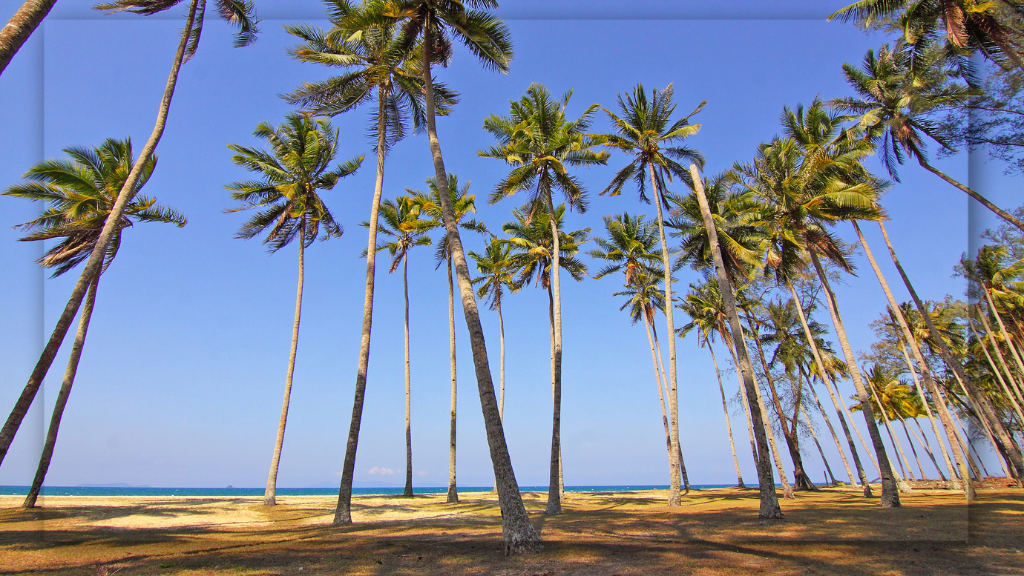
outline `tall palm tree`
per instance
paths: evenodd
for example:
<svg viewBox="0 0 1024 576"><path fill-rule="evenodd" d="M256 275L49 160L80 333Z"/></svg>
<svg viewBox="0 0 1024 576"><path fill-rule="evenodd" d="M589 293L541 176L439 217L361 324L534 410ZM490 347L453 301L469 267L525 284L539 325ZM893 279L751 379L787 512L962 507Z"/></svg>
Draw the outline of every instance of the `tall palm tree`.
<svg viewBox="0 0 1024 576"><path fill-rule="evenodd" d="M701 211L717 278L724 305L727 313L737 358L737 363L748 397L748 401L758 449L758 472L760 491L759 518L781 518L782 514L779 506L767 452L768 448L761 408L753 401L757 394L753 371L741 326L734 294L719 246L717 231L703 186L703 182L696 166L691 163L689 169L693 186Z"/></svg>
<svg viewBox="0 0 1024 576"><path fill-rule="evenodd" d="M100 146L91 148L75 147L63 149L70 159L47 160L31 168L25 175L28 182L9 187L3 195L47 203L42 215L17 227L31 232L20 241L61 240L46 252L38 262L43 267L55 269L51 277L61 276L88 258L116 199L115 193L120 190L134 163L130 139L122 140L107 139ZM75 378L95 302L100 275L93 280L86 298L62 384L55 403L37 470L23 507L34 507L50 464L61 421ZM135 185L107 251L102 272L111 264L120 246L122 231L137 222L162 222L185 226L185 216L140 194L156 164L156 157L151 155Z"/></svg>
<svg viewBox="0 0 1024 576"><path fill-rule="evenodd" d="M181 65L196 52L202 27L206 0L190 0L186 21L164 90L153 131L140 153L119 194L118 199L111 208L111 217L107 220L84 269L77 282L23 390L0 431L0 465L7 454L9 447L80 307L89 287L99 273L116 226L127 203L130 193L143 173L145 160L153 154L164 130L171 100ZM236 0L216 0L218 14L239 30L235 37L235 46L244 46L254 41L257 33L253 3ZM182 0L117 0L113 3L97 5L97 9L112 11L127 10L147 15L162 11L179 4Z"/></svg>
<svg viewBox="0 0 1024 576"><path fill-rule="evenodd" d="M404 42L395 23L390 20L375 21L353 29L347 22L362 13L371 13L382 6L380 2L366 2L357 8L348 0L325 1L332 26L327 32L312 26L284 26L288 32L304 41L302 45L288 49L289 53L299 60L343 69L343 73L318 82L306 83L285 97L287 101L318 115L338 115L373 100L376 91L376 108L372 114L369 132L375 138L376 176L370 212L367 251L367 273L353 409L334 520L334 525L351 523L350 505L356 453L368 370L375 276L375 252L378 216L383 186L385 156L390 148L409 133L409 118L414 132L422 130L425 123L425 109L422 72L418 53ZM434 86L442 114L455 102L455 94L436 82Z"/></svg>
<svg viewBox="0 0 1024 576"><path fill-rule="evenodd" d="M338 153L338 132L325 120L312 120L298 113L289 113L280 126L275 127L265 122L258 125L253 135L269 144L270 151L232 144L228 147L237 153L232 158L234 163L258 174L259 180L236 181L226 186L232 197L243 205L226 211L256 210L255 214L243 224L235 237L242 239L250 239L266 232L263 242L272 254L299 238L297 295L283 402L263 504L270 507L276 504L276 483L290 399L300 323L304 276L304 251L323 233L323 239L342 236L342 228L319 196L317 191L333 189L339 180L355 172L363 160L362 156L329 168Z"/></svg>
<svg viewBox="0 0 1024 576"><path fill-rule="evenodd" d="M898 181L897 166L907 159L916 159L920 166L962 191L1017 228L1024 230L1024 223L972 189L949 176L929 163L924 147L923 136L928 137L950 152L954 150L940 133L934 121L928 116L939 111L964 104L974 93L971 88L949 81L953 73L942 60L943 56L935 50L928 50L915 57L905 43L898 40L893 48L883 44L877 54L872 50L868 51L859 69L849 64L843 64L844 75L858 96L834 99L829 102L830 106L860 115L859 126L865 137L879 146L883 162L891 176Z"/></svg>
<svg viewBox="0 0 1024 576"><path fill-rule="evenodd" d="M403 496L413 497L412 480L411 405L411 376L410 371L408 267L409 251L416 246L428 246L432 243L427 233L436 226L436 222L424 217L424 205L428 202L427 198L411 190L407 190L408 194L399 197L393 201L387 200L381 202L377 232L392 240L377 245L376 251L387 250L392 259L388 273L393 273L402 265L405 309L404 307L405 399L406 477ZM369 222L364 222L363 226L369 226Z"/></svg>
<svg viewBox="0 0 1024 576"><path fill-rule="evenodd" d="M447 178L435 122L435 96L432 78L432 64L447 65L452 55L452 37L463 43L485 67L507 73L512 50L509 32L501 21L483 9L497 7L497 0L388 0L363 21L396 20L401 27L404 41L410 47L420 43L422 54L422 71L424 79L428 141L435 170L435 178L441 188L443 220L449 241L472 350L486 432L496 479L506 555L540 550L540 537L529 521L516 481L504 436L488 362L484 337L464 251L447 190Z"/></svg>
<svg viewBox="0 0 1024 576"><path fill-rule="evenodd" d="M697 150L681 145L682 140L699 132L700 124L690 124L690 118L704 106L704 101L687 116L673 120L676 104L672 101L674 90L671 84L662 90L654 89L649 100L643 85L639 83L630 94L618 95L619 114L604 110L614 125L614 133L604 136L606 145L622 152L631 157L630 163L618 171L602 194L619 195L628 180L635 180L641 202L650 202L645 190L649 178L656 207L664 277L665 302L672 303L672 267L664 229L665 225L663 207L667 207L664 195L668 192L667 185L677 178L690 185L690 176L680 162L693 161L703 167L703 157ZM673 437L673 452L679 452L678 425L678 400L675 338L670 336L668 345L669 353L669 408ZM670 506L680 506L679 486L673 476L668 502ZM676 334L673 315L673 304L665 308L668 335Z"/></svg>
<svg viewBox="0 0 1024 576"><path fill-rule="evenodd" d="M456 479L456 435L457 389L455 327L454 304L454 288L451 255L446 235L437 240L435 258L439 266L445 263L447 267L451 387L450 412L449 461L449 483L447 497L447 503L458 503ZM456 174L448 174L448 188L454 210L456 220L461 228L486 234L487 231L483 224L474 220L463 221L469 213L475 212L475 195L468 194L470 184L466 183L460 190ZM421 200L424 213L433 219L435 227L441 225L442 217L439 197L440 191L434 179L428 179L427 183L430 190L430 197L417 194Z"/></svg>
<svg viewBox="0 0 1024 576"><path fill-rule="evenodd" d="M505 343L503 318L501 310L501 302L506 291L513 293L519 289L514 277L512 246L509 242L494 237L486 244L484 254L478 254L472 251L467 254L473 259L481 275L473 279L473 285L479 284L476 295L487 302L490 308L497 311L499 323L500 347L500 370L499 415L503 420L503 409L505 393Z"/></svg>
<svg viewBox="0 0 1024 576"><path fill-rule="evenodd" d="M614 294L625 296L629 299L620 309L630 308L630 314L634 324L642 319L645 326L656 376L670 466L670 474L676 474L677 470L672 468L672 454L671 431L663 386L664 375L659 364L654 341L651 335L656 310L664 310L664 295L659 286L660 277L664 275L659 269L660 255L654 251L658 240L656 231L642 216L632 217L627 212L613 217L603 217L608 238L597 237L593 238L599 247L588 252L590 257L608 262L593 278L598 279L622 270L624 278L624 290Z"/></svg>
<svg viewBox="0 0 1024 576"><path fill-rule="evenodd" d="M510 116L504 117L490 115L484 122L484 128L497 139L499 145L477 152L482 156L504 160L513 169L495 188L490 199L491 204L522 191L529 192L534 206L545 205L549 213L555 213L553 190L561 191L570 209L584 212L587 204L586 191L577 178L569 173L567 168L607 163L608 152L593 150L600 142L586 134L594 111L599 107L591 104L577 120L569 121L564 113L573 91L569 91L559 100L555 100L544 85L533 83L520 100L511 102ZM561 504L559 487L561 388L562 338L561 296L559 278L559 235L556 219L549 219L553 243L551 285L554 299L553 314L553 349L552 382L554 404L550 468L549 496L545 512L549 514L561 514Z"/></svg>

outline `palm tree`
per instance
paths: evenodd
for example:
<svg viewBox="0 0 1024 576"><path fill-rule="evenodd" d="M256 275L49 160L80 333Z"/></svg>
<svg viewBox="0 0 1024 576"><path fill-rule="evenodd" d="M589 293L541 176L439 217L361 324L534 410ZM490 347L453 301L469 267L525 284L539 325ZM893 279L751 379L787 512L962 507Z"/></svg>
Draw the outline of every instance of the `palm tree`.
<svg viewBox="0 0 1024 576"><path fill-rule="evenodd" d="M424 79L428 141L435 170L435 178L441 188L440 197L445 228L448 237L471 344L482 409L497 487L506 555L540 550L540 537L529 521L515 478L508 452L489 368L484 337L464 251L447 189L447 178L435 122L435 97L431 64L447 65L452 55L452 36L458 39L488 68L507 72L512 50L508 30L501 21L481 8L497 8L497 0L388 0L363 21L378 21L396 20L401 25L403 40L410 48L419 42L422 52L422 71Z"/></svg>
<svg viewBox="0 0 1024 576"><path fill-rule="evenodd" d="M592 151L599 141L585 134L597 105L591 105L577 120L569 121L564 113L573 92L569 91L558 101L554 100L545 86L534 83L529 86L525 95L517 102L511 102L510 116L504 117L490 115L484 122L484 128L498 140L498 145L477 153L482 156L504 160L513 170L495 187L490 199L491 204L521 191L528 191L534 206L545 205L549 213L554 213L553 189L561 190L569 207L583 213L586 207L586 191L576 177L569 174L567 168L607 163L608 153ZM554 403L549 492L546 514L561 514L561 506L559 485L562 340L558 232L556 219L548 219L553 240L551 285L554 299L553 314L553 351L552 382Z"/></svg>
<svg viewBox="0 0 1024 576"><path fill-rule="evenodd" d="M704 106L704 101L691 114L676 120L672 120L676 105L672 102L673 88L671 84L662 90L653 89L650 101L642 84L638 84L630 94L618 96L619 115L605 109L613 123L615 133L603 136L606 145L621 151L632 157L631 162L618 171L609 185L601 194L619 195L629 179L635 180L641 201L649 202L646 192L646 182L649 177L656 207L664 277L665 301L672 304L672 268L664 228L663 206L667 207L664 194L668 192L666 185L676 177L690 185L690 176L679 162L694 161L703 167L703 157L698 151L678 144L684 139L697 133L701 125L690 125L690 118ZM679 451L678 426L678 401L675 338L669 338L669 408L673 437L674 453ZM668 503L671 507L680 505L679 486L673 474ZM676 334L672 306L665 308L668 335Z"/></svg>
<svg viewBox="0 0 1024 576"><path fill-rule="evenodd" d="M154 153L164 129L179 70L183 62L192 56L197 48L202 26L206 0L191 0L185 26L173 61L153 130L124 184L90 256L23 390L0 431L0 465L5 457L16 433L55 357L57 352L79 309L87 291L100 271L117 223L128 202L128 198L142 174L145 161ZM216 0L218 14L239 30L235 37L235 46L243 46L255 41L257 30L252 3L238 0ZM98 9L111 11L126 10L149 15L179 4L182 0L117 0L110 4L97 5Z"/></svg>
<svg viewBox="0 0 1024 576"><path fill-rule="evenodd" d="M653 251L658 241L655 229L641 216L631 217L628 212L612 217L603 217L608 238L594 237L598 248L587 252L590 257L608 262L593 278L598 279L622 270L624 277L624 290L614 294L628 297L627 301L619 310L630 308L630 314L634 324L643 319L649 343L661 407L671 474L678 473L673 467L671 432L663 387L664 378L651 332L656 311L664 309L664 293L659 291L659 277L664 275L658 268L661 256Z"/></svg>
<svg viewBox="0 0 1024 576"><path fill-rule="evenodd" d="M1 74L15 54L43 20L57 0L25 0L22 6L17 10L8 23L0 31L0 74Z"/></svg>
<svg viewBox="0 0 1024 576"><path fill-rule="evenodd" d="M828 103L834 108L853 112L860 115L859 126L864 132L864 137L877 144L881 149L883 163L892 177L899 182L896 166L906 159L916 159L920 166L956 187L1017 228L1024 230L1024 223L995 205L979 193L942 172L929 163L921 136L927 136L947 150L954 151L928 116L940 110L961 105L974 94L973 89L950 82L953 72L942 61L942 55L933 49L915 56L904 42L897 41L894 48L884 45L877 52L868 50L860 69L848 64L843 65L845 77L858 96L833 99Z"/></svg>
<svg viewBox="0 0 1024 576"><path fill-rule="evenodd" d="M412 480L411 405L409 327L408 266L409 252L413 246L427 246L432 243L427 233L436 226L436 222L423 217L424 206L429 200L416 192L407 189L407 195L398 197L395 201L386 200L381 203L377 232L393 239L376 247L377 251L387 249L392 260L388 273L393 273L402 265L405 309L404 324L405 379L405 426L406 448L406 478L403 496L413 497ZM370 226L367 221L361 225Z"/></svg>
<svg viewBox="0 0 1024 576"><path fill-rule="evenodd" d="M406 45L393 21L386 20L351 29L346 21L360 14L349 0L333 0L327 3L332 28L328 31L305 25L284 27L288 32L304 41L303 45L288 50L295 59L344 69L343 73L323 81L305 84L284 98L290 103L300 106L314 114L334 116L351 110L372 100L376 90L377 108L371 115L370 135L376 138L375 150L377 158L375 186L370 211L367 253L367 274L354 402L334 524L351 523L351 492L368 368L374 292L377 224L383 185L385 155L389 149L409 132L408 121L411 117L413 132L422 130L425 120L423 81L418 52ZM446 112L455 101L455 94L436 82L434 86L441 111ZM380 8L380 2L367 2L362 6L363 14Z"/></svg>
<svg viewBox="0 0 1024 576"><path fill-rule="evenodd" d="M456 436L457 390L455 330L454 301L454 288L451 258L446 236L442 236L437 242L437 250L435 256L439 268L442 263L447 265L450 356L451 394L449 453L449 483L447 497L447 503L455 503L459 502L456 484ZM475 195L468 194L469 183L459 189L458 178L455 174L448 174L448 188L457 223L464 229L486 234L487 231L483 224L473 220L462 222L468 214L475 211ZM421 201L424 213L433 219L435 228L441 225L442 215L439 198L440 192L434 179L428 179L427 183L431 192L429 197L417 194Z"/></svg>
<svg viewBox="0 0 1024 576"><path fill-rule="evenodd" d="M47 206L41 216L17 227L30 232L22 241L62 240L49 249L38 262L45 267L55 269L51 277L61 276L89 257L115 200L114 191L120 190L135 161L132 152L130 139L122 140L107 139L97 148L74 147L64 149L70 160L47 160L33 167L24 175L29 182L12 186L4 191L4 195L45 202ZM73 385L95 302L99 273L90 285L61 387L57 396L37 470L23 507L34 507L50 464L62 417ZM139 194L156 165L156 156L150 156L129 198L107 252L101 273L111 264L120 246L122 231L137 222L164 222L184 226L187 220L180 213L157 204L155 200Z"/></svg>
<svg viewBox="0 0 1024 576"><path fill-rule="evenodd" d="M479 284L476 295L487 302L490 308L498 312L500 342L500 372L499 415L503 420L503 408L505 392L505 343L503 317L501 310L501 302L506 290L511 293L519 291L514 276L512 246L509 242L493 237L485 246L485 251L482 255L471 251L467 254L475 261L478 271L482 274L472 280L474 285Z"/></svg>
<svg viewBox="0 0 1024 576"><path fill-rule="evenodd" d="M362 156L328 169L338 152L338 132L325 120L314 121L298 113L289 113L282 125L275 127L265 122L258 125L253 135L268 142L271 152L233 144L228 147L237 153L232 158L234 163L260 175L260 180L237 181L226 186L232 197L243 205L226 212L235 212L252 209L257 211L238 231L235 238L250 239L267 231L263 242L272 254L299 237L297 294L284 397L263 504L270 507L276 504L276 483L290 398L300 322L304 275L304 252L323 232L323 239L342 236L342 229L318 194L318 190L332 190L340 179L354 173L363 160Z"/></svg>
<svg viewBox="0 0 1024 576"><path fill-rule="evenodd" d="M691 163L689 170L701 211L711 253L713 257L716 275L724 306L728 316L734 347L747 396L758 449L758 472L760 491L760 518L782 518L779 506L767 452L768 448L764 422L762 418L762 410L754 400L757 395L757 389L739 317L732 286L730 282L719 245L717 231L703 186L703 182L695 165Z"/></svg>

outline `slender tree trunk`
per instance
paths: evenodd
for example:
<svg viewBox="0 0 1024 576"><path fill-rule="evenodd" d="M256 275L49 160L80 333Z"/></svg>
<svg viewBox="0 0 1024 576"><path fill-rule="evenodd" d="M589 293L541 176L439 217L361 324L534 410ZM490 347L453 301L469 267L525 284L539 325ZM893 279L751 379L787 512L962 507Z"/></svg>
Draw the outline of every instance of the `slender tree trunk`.
<svg viewBox="0 0 1024 576"><path fill-rule="evenodd" d="M814 491L819 490L805 474L796 431L796 421L793 422L793 431L787 430L787 426L784 411L767 363L756 326L749 314L747 319L752 331L756 349L772 396L772 401L778 415L780 426L789 451L794 468L794 476L793 489L802 489Z"/></svg>
<svg viewBox="0 0 1024 576"><path fill-rule="evenodd" d="M668 376L663 361L659 339L657 333L656 327L652 322L650 326L653 337L654 345L661 377L664 383L664 394L668 396ZM678 466L673 467L671 453L669 459L670 473L676 477L681 486L685 486L688 493L688 480L685 473L685 466L682 460L681 446L677 446L676 459ZM671 451L671 438L672 436L670 428L669 433L669 443Z"/></svg>
<svg viewBox="0 0 1024 576"><path fill-rule="evenodd" d="M296 301L286 383L281 413L278 426L273 454L263 501L264 506L276 506L276 484L287 419L290 400L300 324L304 277L304 256L306 225L305 218L303 218L299 239L298 276Z"/></svg>
<svg viewBox="0 0 1024 576"><path fill-rule="evenodd" d="M900 349L913 379L915 386L917 392L925 409L925 413L931 425L938 444L941 450L945 465L955 487L958 488L957 483L957 474L956 469L952 463L948 454L944 443L942 442L938 427L935 420L914 366L909 357L905 341L902 337L900 340ZM945 481L946 477L936 462L936 468L942 480ZM930 445L927 445L928 451L934 462ZM922 429L922 435L927 443L927 438Z"/></svg>
<svg viewBox="0 0 1024 576"><path fill-rule="evenodd" d="M550 188L545 195L549 216L549 220L552 236L551 271L549 275L552 298L552 379L553 411L549 490L545 513L549 515L562 514L561 503L562 484L561 479L560 422L561 394L561 366L562 354L561 331L560 279L560 258L559 233Z"/></svg>
<svg viewBox="0 0 1024 576"><path fill-rule="evenodd" d="M1010 214L995 205L977 192L955 180L926 162L923 158L919 158L919 162L922 167L964 192L1004 220L1021 230L1024 231L1024 223Z"/></svg>
<svg viewBox="0 0 1024 576"><path fill-rule="evenodd" d="M813 440L826 469L827 475L831 478L830 485L835 486L837 483L834 475L826 458L822 448L814 430L814 428L805 408L801 408L800 412L804 418L805 424L810 432ZM830 479L826 478L827 482Z"/></svg>
<svg viewBox="0 0 1024 576"><path fill-rule="evenodd" d="M165 126L171 100L185 49L195 18L198 0L192 0L186 22L165 88L154 128L148 140L136 160L112 207L87 263L72 292L70 298L24 388L0 432L0 463L1 465L17 432L66 334L69 329L94 278L99 273L115 228L136 185L147 158L152 155L162 135Z"/></svg>
<svg viewBox="0 0 1024 576"><path fill-rule="evenodd" d="M503 411L505 391L505 339L503 321L500 300L500 295L496 301L499 324L500 346L500 383L499 406L499 418L503 423Z"/></svg>
<svg viewBox="0 0 1024 576"><path fill-rule="evenodd" d="M754 390L756 399L756 403L760 411L766 435L767 440L769 444L773 461L780 478L783 489L784 498L791 499L795 498L792 487L789 482L784 469L784 464L782 460L781 453L778 448L774 429L768 419L768 411L759 387L755 379L754 384ZM743 338L741 325L741 333L740 337ZM752 370L751 375L753 379L753 371Z"/></svg>
<svg viewBox="0 0 1024 576"><path fill-rule="evenodd" d="M839 453L850 482L851 486L858 486L858 482L853 473L848 463L839 438L834 429L819 399L813 386L813 383L809 374L804 374L808 387L819 411L833 439ZM829 472L832 476L833 480L833 485L836 483L834 475L829 468ZM810 421L805 408L805 415ZM803 368L801 367L801 372L803 375ZM813 436L813 427L811 429Z"/></svg>
<svg viewBox="0 0 1024 576"><path fill-rule="evenodd" d="M680 448L678 453L678 457L680 464L680 472L681 480L683 487L684 494L688 494L690 487L687 473L684 458Z"/></svg>
<svg viewBox="0 0 1024 576"><path fill-rule="evenodd" d="M707 341L708 348L711 354L719 386L730 445L732 455L737 475L737 487L741 488L745 488L737 458L726 399L722 382L720 370L710 341Z"/></svg>
<svg viewBox="0 0 1024 576"><path fill-rule="evenodd" d="M364 296L364 304L354 401L338 499L333 525L351 524L351 500L355 461L364 399L369 356L375 277L376 240L379 209L382 194L386 140L386 116L383 112L386 101L386 93L378 88L377 156L375 185L370 212L367 254L367 269Z"/></svg>
<svg viewBox="0 0 1024 576"><path fill-rule="evenodd" d="M799 297L792 284L791 280L787 279L786 284L791 294L797 310L806 339L811 349L819 377L824 384L832 402L847 440L859 479L863 489L864 497L872 497L872 491L866 473L862 464L847 422L843 414L844 405L838 400L832 388L831 380L828 375L815 340L809 326ZM824 416L824 411L819 400L818 406ZM812 391L817 401L817 396L812 387ZM841 448L839 454L843 454Z"/></svg>
<svg viewBox="0 0 1024 576"><path fill-rule="evenodd" d="M922 480L929 480L927 477L922 465L911 436L911 431L909 431L906 425L905 418L901 415L897 413L897 415L900 419L901 425L904 430L905 436L917 463Z"/></svg>
<svg viewBox="0 0 1024 576"><path fill-rule="evenodd" d="M746 389L758 450L758 475L760 491L760 506L759 517L763 519L777 519L782 517L775 489L774 480L767 454L768 446L765 430L764 413L758 403L750 399L751 396L758 397L757 386L754 381L753 370L742 334L742 329L731 285L725 271L721 253L718 244L717 233L705 195L702 181L695 165L691 164L689 168L713 255L718 283L728 315L736 353L739 361L738 366L742 374L743 384ZM666 299L667 304L666 309L671 309L671 299ZM666 270L670 269L666 261Z"/></svg>
<svg viewBox="0 0 1024 576"><path fill-rule="evenodd" d="M457 403L456 351L454 307L454 285L450 257L447 261L448 297L450 353L451 393L449 463L449 478L447 498L447 503L458 503L459 499L456 484L456 425Z"/></svg>
<svg viewBox="0 0 1024 576"><path fill-rule="evenodd" d="M745 386L742 377L742 373L739 369L739 363L732 345L730 341L731 336L727 332L723 332L723 340L731 353L739 383L739 389L747 426L755 468L759 465L760 459L749 408L751 402L748 398Z"/></svg>
<svg viewBox="0 0 1024 576"><path fill-rule="evenodd" d="M968 315L969 325L972 331L984 353L988 363L1012 406L1015 412L1019 418L1024 418L1024 415L1015 395L1015 390L1011 391L996 365L984 341L976 330L970 315ZM995 351L999 359L999 363L1007 377L1012 382L1012 374L1008 367L989 326L983 312L979 310L979 316L982 320L988 336L989 342Z"/></svg>
<svg viewBox="0 0 1024 576"><path fill-rule="evenodd" d="M94 307L100 274L94 279L86 298L61 387L57 397L50 421L44 446L32 485L22 505L23 509L36 507L36 502L42 486L51 461L63 413L74 383L79 362Z"/></svg>
<svg viewBox="0 0 1024 576"><path fill-rule="evenodd" d="M521 497L509 456L488 363L485 341L463 247L455 219L435 123L435 105L430 60L432 18L428 15L424 28L422 66L424 78L428 140L432 156L442 209L442 216L453 261L472 351L487 439L496 481L502 520L505 555L537 551L542 549L541 539L530 522Z"/></svg>
<svg viewBox="0 0 1024 576"><path fill-rule="evenodd" d="M411 387L410 352L409 301L407 267L409 257L408 251L403 259L403 279L405 307L404 312L404 334L405 370L404 374L405 392L405 429L406 451L406 475L403 496L408 497L414 496L412 485L412 454L411 431Z"/></svg>
<svg viewBox="0 0 1024 576"><path fill-rule="evenodd" d="M871 388L870 392L875 399L875 403L881 415L890 440L891 444L898 454L897 461L901 474L904 478L909 477L912 481L914 478L910 464L903 451L901 445L892 431L891 422L880 400L879 394L872 381L867 380L868 384Z"/></svg>
<svg viewBox="0 0 1024 576"><path fill-rule="evenodd" d="M910 283L905 272L900 264L889 239L883 223L878 221L891 256L915 303L926 323L933 340L938 344L940 352L943 358L968 392L968 397L976 406L979 416L982 421L988 420L988 424L993 428L996 436L1007 445L1008 456L1019 477L1024 471L1024 458L1021 453L1016 447L995 414L993 408L986 397L978 391L974 384L970 381L935 327L930 315Z"/></svg>
<svg viewBox="0 0 1024 576"><path fill-rule="evenodd" d="M946 476L943 472L934 454L934 452L926 435L917 418L912 418L913 421L920 431L920 437L914 436L918 438L918 441L924 448L939 475L941 480L944 482L948 480ZM952 472L952 479L956 481L956 475ZM941 443L937 435L937 440Z"/></svg>
<svg viewBox="0 0 1024 576"><path fill-rule="evenodd" d="M881 507L900 507L899 491L880 435L876 425L868 393L862 381L859 369L846 335L846 331L839 312L837 303L826 274L813 247L808 247L812 262L822 283L826 295L825 299L829 309L840 345L842 349L852 377L864 414L866 424L877 458L881 472L882 488Z"/></svg>
<svg viewBox="0 0 1024 576"><path fill-rule="evenodd" d="M662 371L659 366L655 350L655 346L651 334L651 324L648 319L646 314L643 315L645 330L649 343L653 367L654 365L659 398L662 414L662 418L669 463L670 463L669 469L670 475L674 473L671 463L672 459L672 452L671 433L665 401L662 386Z"/></svg>
<svg viewBox="0 0 1024 576"><path fill-rule="evenodd" d="M46 16L57 0L26 0L5 26L0 31L0 75L3 72L13 57Z"/></svg>
<svg viewBox="0 0 1024 576"><path fill-rule="evenodd" d="M988 287L982 286L983 291L993 315L996 320L1007 347L1010 351L1011 355L1014 359L1017 367L1021 374L1024 374L1024 363L1021 358L1016 349L1002 319L1001 315L996 307Z"/></svg>

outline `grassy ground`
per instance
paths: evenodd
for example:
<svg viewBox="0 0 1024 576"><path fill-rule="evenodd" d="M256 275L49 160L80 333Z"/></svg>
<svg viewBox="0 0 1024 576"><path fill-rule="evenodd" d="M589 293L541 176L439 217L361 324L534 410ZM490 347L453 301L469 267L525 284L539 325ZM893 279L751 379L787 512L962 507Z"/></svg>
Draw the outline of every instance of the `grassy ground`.
<svg viewBox="0 0 1024 576"><path fill-rule="evenodd" d="M920 489L903 496L904 508L885 510L853 489L828 489L818 493L798 493L797 499L782 502L784 520L767 522L757 520L757 491L732 489L690 492L681 508L671 510L664 505L665 492L570 494L562 516L544 517L545 493L523 495L546 548L542 554L505 558L501 553L500 517L494 496L486 493L463 494L460 505L444 504L444 495L405 498L355 497L353 526L331 527L334 497L279 497L279 506L265 509L258 498L47 497L41 510L19 510L20 497L0 497L0 574L108 575L304 575L494 574L511 576L685 574L800 574L843 575L1024 574L1024 489L980 489L978 503L967 506L958 492Z"/></svg>

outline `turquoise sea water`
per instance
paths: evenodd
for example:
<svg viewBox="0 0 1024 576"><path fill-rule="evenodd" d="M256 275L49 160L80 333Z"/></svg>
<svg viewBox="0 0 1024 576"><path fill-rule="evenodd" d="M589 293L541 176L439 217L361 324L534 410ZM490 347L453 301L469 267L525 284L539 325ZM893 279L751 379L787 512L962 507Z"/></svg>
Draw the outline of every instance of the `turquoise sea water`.
<svg viewBox="0 0 1024 576"><path fill-rule="evenodd" d="M90 486L58 487L44 486L41 493L45 496L231 496L262 496L265 488L255 488L135 487L98 487ZM620 485L616 486L566 486L565 491L570 492L594 493L599 492L623 492L660 489L669 489L668 485ZM281 496L327 496L338 494L338 488L277 488L277 494ZM373 487L371 488L353 488L353 495L399 495L405 490L401 487ZM24 495L28 493L29 486L0 486L0 495ZM414 491L418 494L432 494L447 493L447 487L416 487ZM479 492L490 492L492 487L462 487L458 489L460 493ZM548 486L522 486L519 490L531 492L547 492ZM720 488L732 485L691 485L691 489Z"/></svg>

